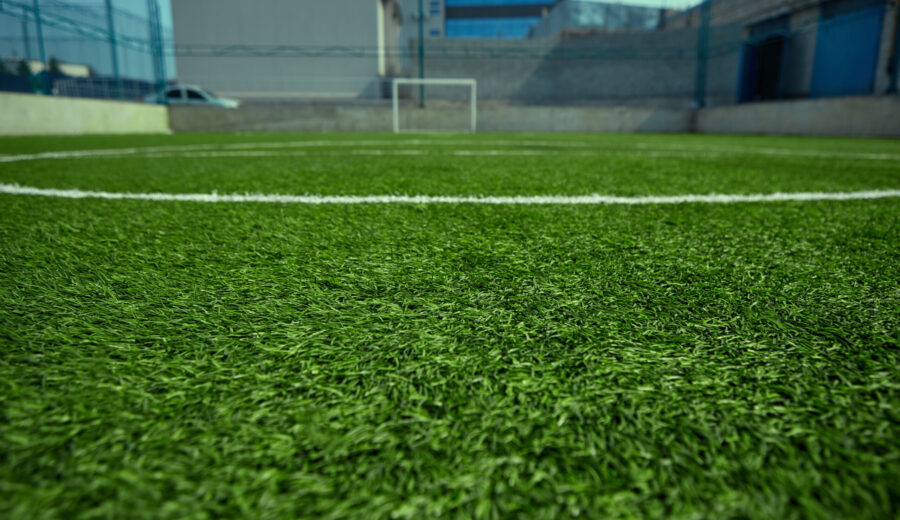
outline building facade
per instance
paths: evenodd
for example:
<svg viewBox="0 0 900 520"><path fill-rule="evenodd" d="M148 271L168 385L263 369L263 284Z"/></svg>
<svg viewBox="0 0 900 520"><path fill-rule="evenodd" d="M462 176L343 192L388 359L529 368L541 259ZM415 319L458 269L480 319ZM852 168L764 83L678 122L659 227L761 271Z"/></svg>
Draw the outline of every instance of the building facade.
<svg viewBox="0 0 900 520"><path fill-rule="evenodd" d="M898 3L894 0L710 0L707 4L667 17L663 25L670 29L700 27L706 6L711 26L733 26L742 33L744 40L741 46L737 100L743 102L814 97L879 94L890 89L896 66L898 46Z"/></svg>
<svg viewBox="0 0 900 520"><path fill-rule="evenodd" d="M587 0L562 0L554 6L538 25L532 29L531 37L552 37L565 30L581 29L610 31L633 30L654 30L659 27L665 15L665 11L657 8L628 5L603 1Z"/></svg>
<svg viewBox="0 0 900 520"><path fill-rule="evenodd" d="M223 95L245 99L301 98L334 99L375 98L382 96L382 77L393 75L400 67L396 51L400 46L402 10L397 0L331 0L318 2L299 2L295 0L177 0L172 3L175 46L180 49L177 58L179 81L204 87ZM194 55L186 50L192 48L204 51ZM221 49L221 55L215 56L215 49ZM249 53L239 51L250 48Z"/></svg>
<svg viewBox="0 0 900 520"><path fill-rule="evenodd" d="M558 0L426 0L431 4L443 2L443 14L445 23L444 36L450 39L521 39L529 37L531 32L551 10Z"/></svg>

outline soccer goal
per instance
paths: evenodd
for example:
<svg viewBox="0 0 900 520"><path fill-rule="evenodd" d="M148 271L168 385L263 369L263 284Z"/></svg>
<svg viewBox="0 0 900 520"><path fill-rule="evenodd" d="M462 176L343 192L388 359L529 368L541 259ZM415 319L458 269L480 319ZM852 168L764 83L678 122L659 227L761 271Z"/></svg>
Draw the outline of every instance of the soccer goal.
<svg viewBox="0 0 900 520"><path fill-rule="evenodd" d="M408 78L394 78L392 86L393 128L394 133L406 132L461 131L475 132L477 128L477 83L475 79L435 78L424 79ZM465 99L468 98L468 115L465 110Z"/></svg>

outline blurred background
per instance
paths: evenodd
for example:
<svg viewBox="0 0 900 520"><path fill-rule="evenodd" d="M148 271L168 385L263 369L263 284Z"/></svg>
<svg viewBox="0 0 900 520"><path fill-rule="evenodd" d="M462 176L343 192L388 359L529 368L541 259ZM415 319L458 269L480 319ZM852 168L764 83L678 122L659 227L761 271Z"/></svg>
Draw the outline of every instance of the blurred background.
<svg viewBox="0 0 900 520"><path fill-rule="evenodd" d="M258 107L247 129L294 129L298 115L282 116L270 106L320 107L387 106L392 103L392 79L472 78L477 81L477 106L480 111L510 107L644 107L677 110L730 106L769 101L884 95L898 92L898 8L895 0L635 0L631 1L553 0L170 0L0 0L0 89L57 96L119 99L175 105L199 105L224 109ZM406 126L465 127L472 91L457 85L402 85L397 95ZM511 130L524 117L521 112L506 112ZM223 126L235 129L234 116L217 116ZM433 109L425 120L415 114L424 107ZM173 112L173 126L185 120Z"/></svg>

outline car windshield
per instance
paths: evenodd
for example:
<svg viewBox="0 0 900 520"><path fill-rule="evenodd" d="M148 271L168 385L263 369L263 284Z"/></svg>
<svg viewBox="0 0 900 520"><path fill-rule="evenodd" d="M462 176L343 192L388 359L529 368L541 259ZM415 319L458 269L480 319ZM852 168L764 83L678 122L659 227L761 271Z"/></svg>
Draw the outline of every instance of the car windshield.
<svg viewBox="0 0 900 520"><path fill-rule="evenodd" d="M199 89L199 88L195 90L197 90L206 94L207 94L208 97L213 98L217 98L218 96L214 93L211 91L207 89Z"/></svg>

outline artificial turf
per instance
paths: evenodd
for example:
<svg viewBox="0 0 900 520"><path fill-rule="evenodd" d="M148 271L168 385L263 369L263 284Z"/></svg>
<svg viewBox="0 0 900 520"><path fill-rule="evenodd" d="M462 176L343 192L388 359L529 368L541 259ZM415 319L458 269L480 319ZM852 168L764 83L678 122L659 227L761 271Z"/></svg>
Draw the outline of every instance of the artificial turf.
<svg viewBox="0 0 900 520"><path fill-rule="evenodd" d="M0 514L8 518L433 518L891 518L900 512L900 200L617 206L342 205L212 204L0 195ZM142 156L0 162L0 183L116 191L467 195L753 193L900 188L900 141L677 136L495 135L413 138L438 144L409 144L410 136L253 135L1 139L0 154L143 146L312 141L384 141L380 144L301 147L259 147L284 154L254 157ZM457 156L452 150L530 150L542 155ZM427 155L355 155L354 150L425 150Z"/></svg>

